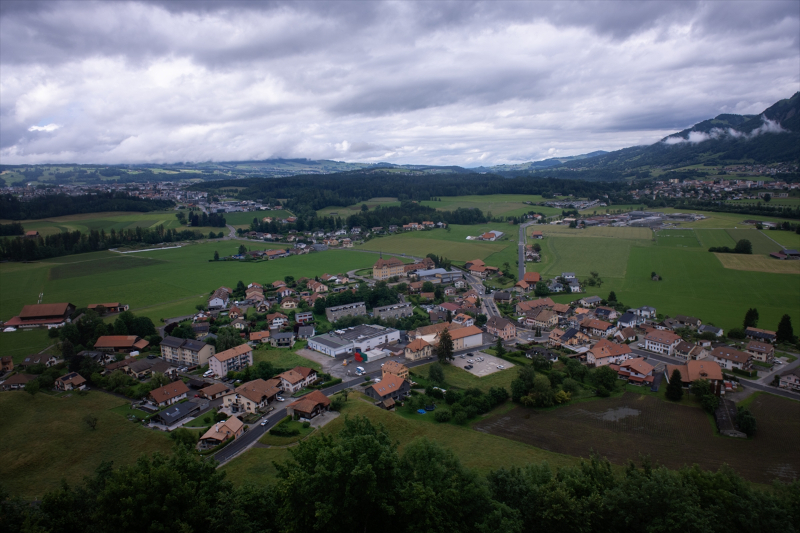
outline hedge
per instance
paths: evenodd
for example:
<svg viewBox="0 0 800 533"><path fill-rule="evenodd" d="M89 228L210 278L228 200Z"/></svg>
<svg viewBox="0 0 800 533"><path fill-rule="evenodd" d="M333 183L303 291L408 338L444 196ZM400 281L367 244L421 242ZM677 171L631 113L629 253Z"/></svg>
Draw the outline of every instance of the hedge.
<svg viewBox="0 0 800 533"><path fill-rule="evenodd" d="M319 390L323 389L342 383L343 380L340 378L335 378L328 381L312 387L311 387Z"/></svg>

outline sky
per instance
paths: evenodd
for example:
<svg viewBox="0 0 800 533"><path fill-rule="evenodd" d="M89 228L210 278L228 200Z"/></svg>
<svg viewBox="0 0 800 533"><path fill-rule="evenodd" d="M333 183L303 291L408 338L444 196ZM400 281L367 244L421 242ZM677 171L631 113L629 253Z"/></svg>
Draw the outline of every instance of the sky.
<svg viewBox="0 0 800 533"><path fill-rule="evenodd" d="M0 163L157 163L294 158L464 166L510 164L653 143L669 134L721 113L755 114L800 90L800 5L799 1L563 2L259 2L255 1L49 2L0 0Z"/></svg>

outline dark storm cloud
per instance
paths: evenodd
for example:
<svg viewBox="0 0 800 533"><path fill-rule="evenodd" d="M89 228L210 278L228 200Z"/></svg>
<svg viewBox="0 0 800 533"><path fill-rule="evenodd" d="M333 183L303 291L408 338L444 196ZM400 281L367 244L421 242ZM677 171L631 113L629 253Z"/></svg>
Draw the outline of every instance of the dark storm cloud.
<svg viewBox="0 0 800 533"><path fill-rule="evenodd" d="M671 132L722 112L755 113L796 90L800 79L800 23L796 2L253 2L164 2L0 2L0 154L4 162L67 161L139 161L247 159L273 156L351 158L425 163L488 164L614 148L656 141Z"/></svg>

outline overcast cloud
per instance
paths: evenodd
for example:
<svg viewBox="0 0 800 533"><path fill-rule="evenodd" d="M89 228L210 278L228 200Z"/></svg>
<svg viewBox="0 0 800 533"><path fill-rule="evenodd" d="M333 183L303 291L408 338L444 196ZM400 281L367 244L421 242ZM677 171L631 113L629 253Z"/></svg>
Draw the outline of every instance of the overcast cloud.
<svg viewBox="0 0 800 533"><path fill-rule="evenodd" d="M800 89L800 10L797 2L530 2L350 2L38 2L0 2L0 162L6 164L52 162L119 163L260 159L275 157L472 166L511 163L647 144L719 113L757 113Z"/></svg>

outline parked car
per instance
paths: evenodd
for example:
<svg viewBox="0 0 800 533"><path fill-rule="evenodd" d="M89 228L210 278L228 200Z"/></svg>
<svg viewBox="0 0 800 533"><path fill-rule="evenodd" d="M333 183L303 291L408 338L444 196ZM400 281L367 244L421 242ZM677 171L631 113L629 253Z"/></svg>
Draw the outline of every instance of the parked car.
<svg viewBox="0 0 800 533"><path fill-rule="evenodd" d="M265 418L261 423L260 425L262 426L266 426L268 422L267 418L266 420Z"/></svg>
<svg viewBox="0 0 800 533"><path fill-rule="evenodd" d="M473 367L473 365L466 365L464 368L467 370L471 370Z"/></svg>
<svg viewBox="0 0 800 533"><path fill-rule="evenodd" d="M284 398L280 396L276 396L276 400L280 402L284 402L285 400Z"/></svg>
<svg viewBox="0 0 800 533"><path fill-rule="evenodd" d="M504 369L506 368L502 365L497 365L497 369Z"/></svg>
<svg viewBox="0 0 800 533"><path fill-rule="evenodd" d="M474 360L470 359L466 362L470 363L474 363Z"/></svg>

